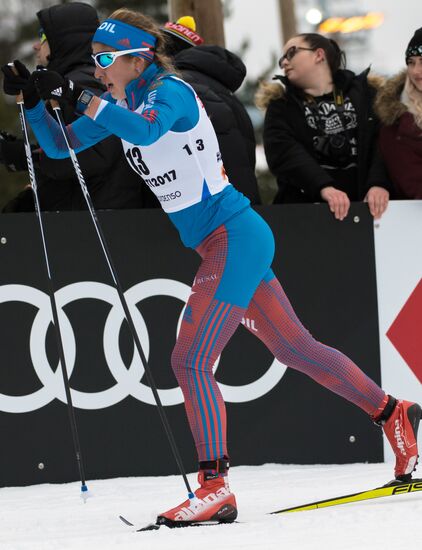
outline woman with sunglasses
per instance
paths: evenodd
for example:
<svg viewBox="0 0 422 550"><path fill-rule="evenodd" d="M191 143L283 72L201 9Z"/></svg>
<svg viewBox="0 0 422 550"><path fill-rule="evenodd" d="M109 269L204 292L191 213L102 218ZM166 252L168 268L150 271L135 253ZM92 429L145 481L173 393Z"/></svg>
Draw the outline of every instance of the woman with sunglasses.
<svg viewBox="0 0 422 550"><path fill-rule="evenodd" d="M411 446L405 459L397 448L396 476L411 475L417 456L414 430L402 415L410 409L417 425L421 411L417 405L397 400L387 395L349 359L339 352L316 341L299 321L271 268L274 252L274 240L270 229L263 219L251 209L249 201L227 181L215 133L206 112L192 88L171 73L172 68L163 53L163 36L152 20L140 14L121 8L100 25L93 39L94 58L97 65L96 74L108 89L108 95L102 100L75 88L52 73L34 73L30 80L36 82L43 98L53 98L62 90L66 96L78 95L82 118L69 127L77 151L88 147L106 135L115 134L121 138L129 163L153 190L179 232L184 244L197 250L203 259L194 281L171 360L172 367L184 395L186 411L199 457L199 488L195 492L195 497L159 515L159 522L208 521L232 522L237 516L236 500L228 485L228 460L225 405L211 368L243 318L247 316L256 320L252 330L281 362L304 373L361 408L376 422L385 423L386 434L394 444L393 425L399 422ZM68 155L59 130L32 89L24 91L28 117L46 153L60 157Z"/></svg>
<svg viewBox="0 0 422 550"><path fill-rule="evenodd" d="M286 43L279 65L285 76L276 76L277 84L262 84L256 98L257 105L266 111L264 130L264 145L269 168L276 177L279 189L275 202L281 203L326 201L337 220L343 220L347 215L351 201L366 201L375 219L379 219L387 207L391 186L376 148L378 122L372 108L378 82L368 76L369 69L358 75L341 68L344 63L344 55L335 41L313 33L296 35Z"/></svg>
<svg viewBox="0 0 422 550"><path fill-rule="evenodd" d="M422 28L416 30L408 45L405 54L406 69L389 79L379 91L376 102L376 110L382 124L379 141L380 151L397 192L397 199L422 199L422 143L421 139L422 131Z"/></svg>

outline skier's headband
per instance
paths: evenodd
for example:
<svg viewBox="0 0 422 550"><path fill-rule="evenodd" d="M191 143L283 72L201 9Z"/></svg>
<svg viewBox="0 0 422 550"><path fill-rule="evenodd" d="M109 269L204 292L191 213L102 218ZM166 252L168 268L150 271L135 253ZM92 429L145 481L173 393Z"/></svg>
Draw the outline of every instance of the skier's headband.
<svg viewBox="0 0 422 550"><path fill-rule="evenodd" d="M138 28L118 20L111 19L107 19L100 24L95 33L92 41L104 44L118 50L123 50L143 48L149 48L149 50L132 54L146 59L152 61L154 54L154 49L157 39L149 33Z"/></svg>

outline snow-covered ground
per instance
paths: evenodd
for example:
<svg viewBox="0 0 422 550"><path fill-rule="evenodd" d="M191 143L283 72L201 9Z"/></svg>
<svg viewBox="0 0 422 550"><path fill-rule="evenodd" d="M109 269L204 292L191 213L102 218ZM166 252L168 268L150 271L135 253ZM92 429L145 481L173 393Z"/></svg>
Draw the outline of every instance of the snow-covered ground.
<svg viewBox="0 0 422 550"><path fill-rule="evenodd" d="M232 468L230 476L232 489L236 494L240 512L238 524L171 530L163 527L159 531L138 533L123 524L117 517L121 514L141 525L155 519L156 514L174 505L185 497L184 485L179 477L141 478L122 478L89 482L89 487L94 496L83 504L78 483L0 489L0 550L91 550L174 549L227 550L247 548L293 550L356 550L419 549L422 532L422 492L323 509L284 515L267 515L268 512L298 504L375 487L392 478L392 464L354 464L356 465L306 466L270 465ZM195 485L195 475L188 476Z"/></svg>

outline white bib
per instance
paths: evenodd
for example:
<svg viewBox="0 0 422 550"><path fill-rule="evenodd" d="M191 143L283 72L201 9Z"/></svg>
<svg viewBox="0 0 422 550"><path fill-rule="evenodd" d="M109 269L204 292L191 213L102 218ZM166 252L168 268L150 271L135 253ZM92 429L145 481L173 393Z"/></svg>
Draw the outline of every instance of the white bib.
<svg viewBox="0 0 422 550"><path fill-rule="evenodd" d="M221 192L226 186L230 185L224 169L217 139L215 132L203 105L191 86L181 80L177 79L192 90L195 96L199 112L199 119L195 127L190 130L183 132L168 131L153 144L146 146L137 146L122 139L123 147L130 166L140 175L157 197L163 209L168 213L176 212L198 203L203 199ZM145 101L134 111L140 113L146 108L152 108L148 103L148 99L155 91L151 91ZM121 106L128 108L124 100L117 103Z"/></svg>

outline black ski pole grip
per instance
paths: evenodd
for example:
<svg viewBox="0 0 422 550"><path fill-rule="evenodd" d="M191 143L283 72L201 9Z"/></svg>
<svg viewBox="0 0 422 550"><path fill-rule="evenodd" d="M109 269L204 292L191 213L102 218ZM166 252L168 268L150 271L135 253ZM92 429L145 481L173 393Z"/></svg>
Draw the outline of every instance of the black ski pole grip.
<svg viewBox="0 0 422 550"><path fill-rule="evenodd" d="M21 91L16 97L16 103L18 104L23 103L23 92ZM12 71L15 75L18 75L18 72L15 67L13 62L8 63L8 67L9 65Z"/></svg>

